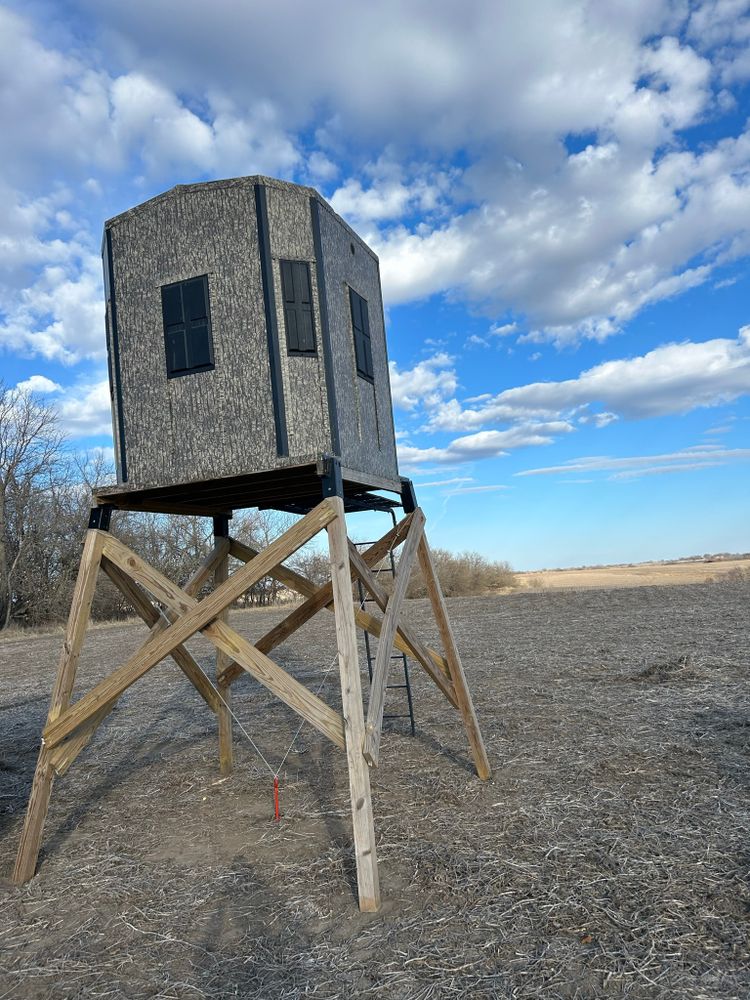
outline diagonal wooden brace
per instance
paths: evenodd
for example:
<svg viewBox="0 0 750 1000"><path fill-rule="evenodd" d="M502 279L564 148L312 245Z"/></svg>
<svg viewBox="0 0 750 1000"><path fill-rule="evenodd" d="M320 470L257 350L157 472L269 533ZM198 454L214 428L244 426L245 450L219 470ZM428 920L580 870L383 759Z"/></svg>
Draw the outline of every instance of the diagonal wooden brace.
<svg viewBox="0 0 750 1000"><path fill-rule="evenodd" d="M120 543L106 535L104 554L181 616L163 632L154 635L124 664L65 711L63 715L45 728L43 735L46 746L51 748L69 735L105 704L116 699L132 684L192 635L201 630L219 646L239 661L236 651L245 657L242 666L255 671L261 682L293 680L267 658L259 662L252 647L226 626L218 622L211 630L206 627L239 596L333 520L337 516L335 505L325 500L269 546L251 563L243 567L201 602L195 601ZM329 736L335 741L342 740L340 717L318 699L314 701L325 709L322 715L332 715L339 727L329 717ZM305 695L305 705L314 697L300 684L293 682ZM316 713L310 721L320 729L321 720ZM283 684L278 683L275 692L282 698ZM135 567L140 567L141 577L134 577ZM258 676L258 668L266 675Z"/></svg>
<svg viewBox="0 0 750 1000"><path fill-rule="evenodd" d="M425 518L420 508L414 511L413 519L404 545L395 576L393 592L387 601L372 675L363 749L364 757L371 766L377 766L382 729L385 697L393 645L407 588L416 556L419 542L422 537Z"/></svg>
<svg viewBox="0 0 750 1000"><path fill-rule="evenodd" d="M423 534L418 545L418 556L423 577L449 665L458 700L458 708L462 718L470 745L478 776L483 781L491 777L491 770L478 721L460 657L453 633L432 555L425 535Z"/></svg>
<svg viewBox="0 0 750 1000"><path fill-rule="evenodd" d="M105 557L102 562L102 569L128 600L146 624L150 627L152 635L165 630L170 625L170 620L156 609L143 591L136 587L122 570L109 559ZM212 682L186 648L180 644L169 654L193 684L198 692L212 711L217 712L221 704L219 696ZM189 592L186 586L185 593Z"/></svg>
<svg viewBox="0 0 750 1000"><path fill-rule="evenodd" d="M257 641L256 647L267 654L300 628L323 608L333 612L331 583L318 586L300 574L283 566L269 575L308 599ZM419 662L434 681L454 708L458 707L446 660L434 650L413 639L413 632L407 640L407 632L400 625L395 640L396 648ZM369 566L374 566L394 547L402 543L414 515L409 514L364 553L357 553L361 565L369 572ZM374 636L379 636L381 625L379 620L356 604L353 615L358 626ZM231 539L231 554L245 563L257 555L253 548ZM226 668L220 679L229 684L233 683L243 672L235 665ZM437 673L444 675L442 681ZM379 592L386 593L380 587Z"/></svg>
<svg viewBox="0 0 750 1000"><path fill-rule="evenodd" d="M399 623L393 644L402 652L416 660L442 692L453 707L458 708L455 689L449 675L446 661L439 653L424 644L405 623ZM349 542L349 556L354 576L360 579L382 611L385 612L389 597L387 592L377 579L352 542ZM382 622L365 612L361 611L356 614L357 622L364 629L377 637L381 634Z"/></svg>

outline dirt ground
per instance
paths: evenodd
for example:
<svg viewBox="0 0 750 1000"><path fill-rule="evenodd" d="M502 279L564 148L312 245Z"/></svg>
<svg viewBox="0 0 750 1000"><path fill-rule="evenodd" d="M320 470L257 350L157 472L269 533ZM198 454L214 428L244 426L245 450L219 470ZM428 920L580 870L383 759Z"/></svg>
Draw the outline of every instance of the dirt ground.
<svg viewBox="0 0 750 1000"><path fill-rule="evenodd" d="M527 589L592 588L605 588L664 585L669 586L686 584L731 582L744 576L750 577L750 558L643 563L639 564L589 567L522 572L516 574L517 585Z"/></svg>
<svg viewBox="0 0 750 1000"><path fill-rule="evenodd" d="M542 592L448 602L495 774L484 784L473 775L459 719L415 665L416 739L394 728L385 735L373 786L383 905L380 914L361 915L355 904L346 772L343 755L306 727L282 770L282 822L272 822L272 779L246 738L237 734L235 774L219 781L213 717L169 660L128 691L91 746L54 789L38 876L20 889L9 881L59 647L59 635L3 640L0 651L0 998L40 998L385 998L737 998L750 996L748 863L750 859L749 584ZM276 766L297 730L296 717L247 677L237 684L236 712L264 755ZM334 656L332 618L323 615L279 650L279 660L316 690ZM141 639L142 629L129 625L92 630L79 671L82 689L123 660ZM280 612L235 613L232 623L256 638ZM437 642L425 601L413 601L407 611L426 639ZM189 645L206 666L210 661L209 645L200 638ZM321 692L335 706L336 669Z"/></svg>

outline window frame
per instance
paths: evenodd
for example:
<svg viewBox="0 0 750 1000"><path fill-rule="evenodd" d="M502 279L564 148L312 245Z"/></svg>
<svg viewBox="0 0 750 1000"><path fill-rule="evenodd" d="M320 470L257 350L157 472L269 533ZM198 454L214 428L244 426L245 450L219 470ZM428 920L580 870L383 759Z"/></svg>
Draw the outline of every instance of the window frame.
<svg viewBox="0 0 750 1000"><path fill-rule="evenodd" d="M316 334L314 300L311 270L309 261L305 260L286 258L279 258L279 274L281 289L281 296L287 356L292 357L318 357L318 339ZM313 347L308 350L291 347L290 334L285 293L286 285L284 276L285 270L284 265L289 265L293 272L297 269L305 269L310 298L310 317ZM294 272L292 274L293 289L294 287Z"/></svg>
<svg viewBox="0 0 750 1000"><path fill-rule="evenodd" d="M204 274L169 283L160 286L166 371L168 379L183 377L215 370L215 360L208 275ZM169 335L175 333L181 326L184 342L186 363L190 361L188 334L190 330L205 326L206 330L208 362L201 364L195 364L183 369L170 369ZM186 318L184 287L196 281L201 281L206 315L198 320L191 320ZM167 324L165 292L179 287L182 322L177 324Z"/></svg>
<svg viewBox="0 0 750 1000"><path fill-rule="evenodd" d="M368 301L351 286L347 286L349 293L350 316L355 357L355 363L357 376L374 385L374 366L372 354L372 340L369 321L369 308ZM363 321L361 337L358 337L357 327L355 319L355 306L357 302L361 303L360 312Z"/></svg>

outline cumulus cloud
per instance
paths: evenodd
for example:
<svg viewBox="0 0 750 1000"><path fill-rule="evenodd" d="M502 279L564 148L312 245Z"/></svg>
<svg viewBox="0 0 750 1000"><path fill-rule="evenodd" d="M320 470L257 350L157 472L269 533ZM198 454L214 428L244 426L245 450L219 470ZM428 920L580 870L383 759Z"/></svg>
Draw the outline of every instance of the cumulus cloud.
<svg viewBox="0 0 750 1000"><path fill-rule="evenodd" d="M464 406L453 397L434 407L427 420L431 430L468 431L501 421L526 420L533 418L551 420L576 414L579 422L602 427L619 418L636 419L686 413L697 408L715 406L735 399L750 392L750 325L740 329L737 339L718 338L698 343L688 341L663 345L642 356L605 362L583 372L575 379L534 383L509 389L481 400L480 405ZM596 405L605 408L599 412L591 411Z"/></svg>
<svg viewBox="0 0 750 1000"><path fill-rule="evenodd" d="M452 357L446 353L441 352L414 365L411 369L399 370L397 364L391 360L389 367L392 397L394 406L406 410L414 410L418 405L429 406L437 405L440 400L456 390L458 384Z"/></svg>
<svg viewBox="0 0 750 1000"><path fill-rule="evenodd" d="M398 446L399 464L406 469L416 469L425 464L448 465L452 466L485 459L501 457L508 454L508 449L551 444L555 436L573 430L570 424L561 421L548 424L540 423L521 424L505 430L487 430L456 438L444 447L420 447L403 444Z"/></svg>
<svg viewBox="0 0 750 1000"><path fill-rule="evenodd" d="M106 355L104 308L100 259L95 255L82 251L64 264L51 264L43 269L31 285L8 302L4 318L0 318L0 346L28 356L39 356L71 365L85 359L100 359Z"/></svg>

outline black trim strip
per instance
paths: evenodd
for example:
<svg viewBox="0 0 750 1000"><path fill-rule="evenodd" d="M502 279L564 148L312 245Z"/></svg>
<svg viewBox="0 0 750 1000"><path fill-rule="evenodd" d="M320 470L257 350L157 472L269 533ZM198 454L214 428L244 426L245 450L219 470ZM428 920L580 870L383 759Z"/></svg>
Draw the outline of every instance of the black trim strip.
<svg viewBox="0 0 750 1000"><path fill-rule="evenodd" d="M340 457L341 452L332 350L330 335L327 297L319 213L320 209L318 201L315 197L310 197L310 203L314 248L316 259L316 273L319 303L320 328L324 362L326 388L332 449L335 456Z"/></svg>
<svg viewBox="0 0 750 1000"><path fill-rule="evenodd" d="M266 192L265 186L261 184L254 184L259 249L270 368L272 397L277 450L277 455L281 457L289 455L279 344L279 338L274 289L268 222Z"/></svg>
<svg viewBox="0 0 750 1000"><path fill-rule="evenodd" d="M110 336L112 355L112 363L117 411L117 429L119 441L120 479L124 484L128 480L121 378L119 342L114 276L111 231L106 229L106 266L105 285L109 292L110 312L111 321Z"/></svg>

